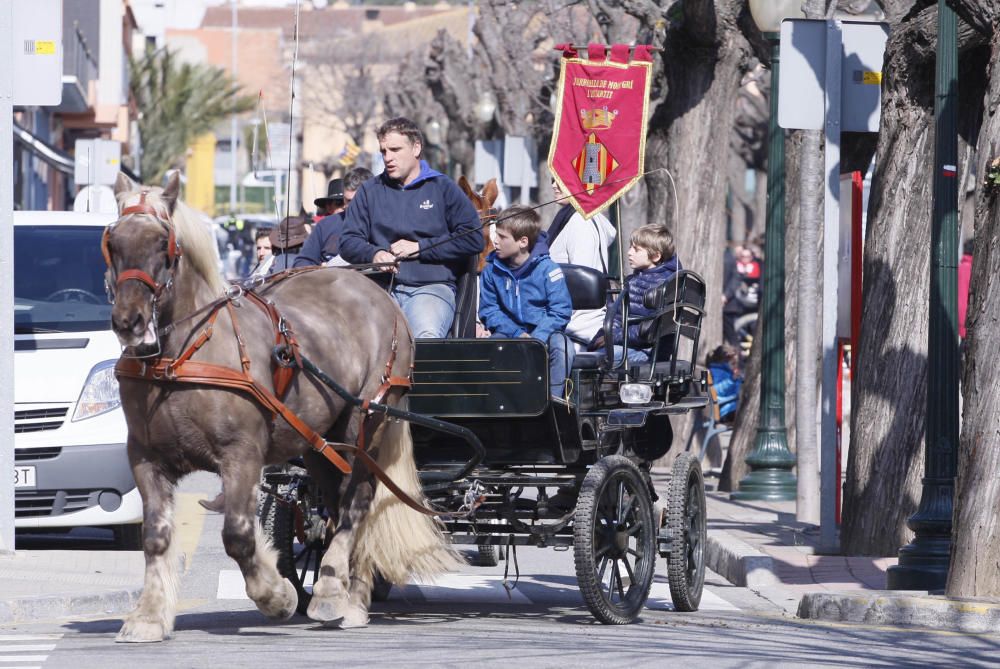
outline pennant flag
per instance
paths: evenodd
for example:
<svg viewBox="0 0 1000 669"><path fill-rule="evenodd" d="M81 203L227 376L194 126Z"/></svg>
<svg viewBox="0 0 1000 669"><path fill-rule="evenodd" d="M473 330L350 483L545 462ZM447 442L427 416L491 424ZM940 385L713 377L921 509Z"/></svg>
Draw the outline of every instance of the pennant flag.
<svg viewBox="0 0 1000 669"><path fill-rule="evenodd" d="M558 90L555 126L547 164L554 178L578 212L588 219L609 206L631 188L643 173L649 95L652 67L649 47L638 45L629 61L630 46L614 45L608 50L604 45L589 45L587 58L580 58L570 45L558 45L563 54Z"/></svg>

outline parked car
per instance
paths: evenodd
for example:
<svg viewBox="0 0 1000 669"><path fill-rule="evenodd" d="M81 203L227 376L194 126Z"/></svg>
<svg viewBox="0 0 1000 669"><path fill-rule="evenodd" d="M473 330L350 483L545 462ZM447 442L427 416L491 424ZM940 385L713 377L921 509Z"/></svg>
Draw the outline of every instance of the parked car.
<svg viewBox="0 0 1000 669"><path fill-rule="evenodd" d="M15 527L19 529L65 529L84 526L112 527L118 547L130 550L141 549L142 505L126 454L126 426L113 367L122 350L110 327L111 309L104 286L105 265L100 245L103 229L116 217L105 214L65 212L14 212L15 369Z"/></svg>

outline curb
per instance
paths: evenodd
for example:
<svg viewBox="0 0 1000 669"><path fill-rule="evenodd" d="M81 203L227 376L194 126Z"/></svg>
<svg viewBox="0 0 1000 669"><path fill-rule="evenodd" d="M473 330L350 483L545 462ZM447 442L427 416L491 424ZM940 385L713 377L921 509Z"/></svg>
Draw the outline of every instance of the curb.
<svg viewBox="0 0 1000 669"><path fill-rule="evenodd" d="M752 589L781 584L774 572L773 559L744 542L724 531L710 529L707 534L706 555L706 566L733 584Z"/></svg>
<svg viewBox="0 0 1000 669"><path fill-rule="evenodd" d="M34 621L122 614L129 612L134 608L142 591L141 587L96 593L23 597L5 600L0 600L0 624L22 623Z"/></svg>
<svg viewBox="0 0 1000 669"><path fill-rule="evenodd" d="M874 591L866 594L848 593L807 593L801 599L797 614L799 618L856 623L910 626L952 630L971 633L1000 633L1000 602L966 599L951 599L944 596L926 594L922 592Z"/></svg>

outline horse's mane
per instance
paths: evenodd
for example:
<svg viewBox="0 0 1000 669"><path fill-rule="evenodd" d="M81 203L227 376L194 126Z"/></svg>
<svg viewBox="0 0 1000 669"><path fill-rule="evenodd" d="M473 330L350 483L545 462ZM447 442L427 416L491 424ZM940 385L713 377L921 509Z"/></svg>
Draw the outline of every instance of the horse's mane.
<svg viewBox="0 0 1000 669"><path fill-rule="evenodd" d="M215 240L208 229L198 217L197 213L182 201L177 199L173 213L169 218L174 228L174 233L182 249L183 257L191 266L209 285L212 290L220 293L225 290L226 284L218 269L218 252ZM159 211L166 212L170 210L162 198L163 188L151 187L145 201ZM137 191L118 194L119 207L124 207L126 203L136 199Z"/></svg>

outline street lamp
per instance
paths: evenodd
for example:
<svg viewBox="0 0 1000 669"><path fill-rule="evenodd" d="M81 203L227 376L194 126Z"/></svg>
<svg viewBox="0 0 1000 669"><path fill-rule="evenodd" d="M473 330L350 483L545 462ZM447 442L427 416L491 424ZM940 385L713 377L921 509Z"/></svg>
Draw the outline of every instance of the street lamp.
<svg viewBox="0 0 1000 669"><path fill-rule="evenodd" d="M497 101L495 96L491 91L487 90L481 94L479 99L475 106L475 112L479 121L484 124L488 124L493 120L497 107Z"/></svg>
<svg viewBox="0 0 1000 669"><path fill-rule="evenodd" d="M945 588L950 564L954 484L957 468L960 417L958 372L960 364L957 322L958 188L954 169L958 156L957 122L958 82L957 15L945 0L939 0L935 93L935 143L933 189L934 201L931 234L931 293L929 305L927 403L925 438L925 471L918 510L906 522L915 535L913 541L899 550L898 564L887 571L887 588L905 590L940 590Z"/></svg>
<svg viewBox="0 0 1000 669"><path fill-rule="evenodd" d="M730 498L741 500L791 500L796 498L796 480L791 471L796 459L788 449L785 424L784 271L785 232L784 228L785 168L784 131L777 126L780 49L780 24L784 18L802 18L801 0L749 0L750 11L757 26L771 45L771 72L770 109L768 127L769 148L767 168L768 179L766 213L765 256L760 314L762 354L759 421L753 449L746 459L751 471L740 483Z"/></svg>

